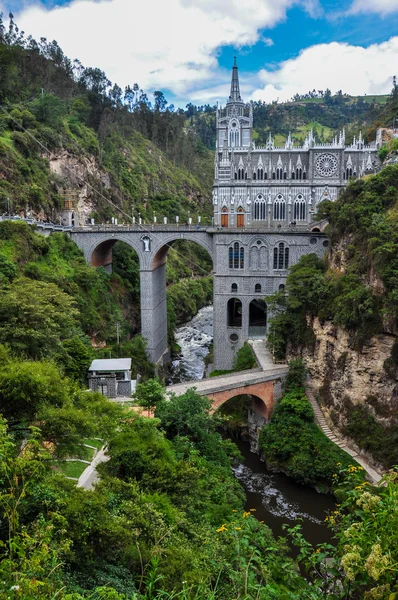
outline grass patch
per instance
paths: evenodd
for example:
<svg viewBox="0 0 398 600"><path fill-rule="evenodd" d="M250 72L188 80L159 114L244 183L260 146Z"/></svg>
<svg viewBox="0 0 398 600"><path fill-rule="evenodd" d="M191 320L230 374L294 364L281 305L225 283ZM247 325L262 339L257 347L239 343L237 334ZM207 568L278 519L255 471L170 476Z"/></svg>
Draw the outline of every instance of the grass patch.
<svg viewBox="0 0 398 600"><path fill-rule="evenodd" d="M100 440L93 438L87 438L83 440L83 443L94 447L98 450L100 450L104 444L105 443L101 440Z"/></svg>
<svg viewBox="0 0 398 600"><path fill-rule="evenodd" d="M209 375L209 377L214 377L223 375L232 373L235 371L232 369L230 370L213 370Z"/></svg>
<svg viewBox="0 0 398 600"><path fill-rule="evenodd" d="M57 463L57 468L59 468L64 475L68 477L79 478L88 465L85 463L77 461L69 461Z"/></svg>

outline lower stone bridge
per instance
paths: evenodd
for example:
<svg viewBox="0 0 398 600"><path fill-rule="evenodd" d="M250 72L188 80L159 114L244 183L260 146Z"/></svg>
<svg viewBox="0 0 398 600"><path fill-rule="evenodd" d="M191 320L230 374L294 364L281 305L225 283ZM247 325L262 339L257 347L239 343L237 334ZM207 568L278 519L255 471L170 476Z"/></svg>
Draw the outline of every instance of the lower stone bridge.
<svg viewBox="0 0 398 600"><path fill-rule="evenodd" d="M213 401L213 411L215 411L227 401L239 395L250 395L252 399L252 411L269 422L274 406L274 402L282 396L283 385L288 369L287 365L277 365L265 370L260 369L238 372L198 381L171 385L167 387L167 395L173 394L180 396L193 387L199 395L206 396Z"/></svg>

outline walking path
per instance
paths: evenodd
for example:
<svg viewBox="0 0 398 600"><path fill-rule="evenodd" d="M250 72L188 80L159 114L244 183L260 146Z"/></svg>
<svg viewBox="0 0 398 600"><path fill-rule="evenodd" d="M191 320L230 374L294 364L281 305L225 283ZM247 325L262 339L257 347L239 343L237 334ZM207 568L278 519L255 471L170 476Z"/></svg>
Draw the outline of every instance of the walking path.
<svg viewBox="0 0 398 600"><path fill-rule="evenodd" d="M315 394L308 384L306 387L306 394L313 408L316 422L319 427L328 438L343 450L355 459L366 471L370 480L374 483L379 483L383 475L372 468L366 458L362 456L356 451L351 448L331 430L327 423L323 413L320 408L315 398ZM265 371L275 368L271 354L268 349L264 340L249 340L248 342L251 346L260 367ZM286 368L288 365L280 365Z"/></svg>
<svg viewBox="0 0 398 600"><path fill-rule="evenodd" d="M77 483L77 487L81 487L84 489L88 490L92 489L97 482L99 478L98 474L96 470L97 465L101 463L109 460L109 458L106 454L105 447L103 447L97 453L92 461L80 476Z"/></svg>
<svg viewBox="0 0 398 600"><path fill-rule="evenodd" d="M373 483L379 483L383 475L373 468L372 468L366 459L351 448L331 430L327 423L323 413L320 408L315 398L313 390L307 385L306 388L306 394L313 408L316 422L325 435L338 446L343 450L354 458L356 462L360 464L365 470Z"/></svg>
<svg viewBox="0 0 398 600"><path fill-rule="evenodd" d="M276 365L273 360L272 356L266 345L265 340L261 339L251 339L253 340L248 340L248 344L251 346L255 356L258 364L260 368L264 371L272 370L276 367L283 367L287 368L287 364Z"/></svg>

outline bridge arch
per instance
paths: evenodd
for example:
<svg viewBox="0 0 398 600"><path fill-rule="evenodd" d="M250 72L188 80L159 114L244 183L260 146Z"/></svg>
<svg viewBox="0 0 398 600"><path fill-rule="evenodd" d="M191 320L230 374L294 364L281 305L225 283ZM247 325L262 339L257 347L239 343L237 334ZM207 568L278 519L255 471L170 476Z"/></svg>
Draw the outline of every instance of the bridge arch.
<svg viewBox="0 0 398 600"><path fill-rule="evenodd" d="M212 400L212 411L214 412L228 401L240 395L249 395L252 399L252 410L268 421L270 420L274 406L274 381L265 381L263 382L239 387L235 387L232 389L226 389L206 394L208 398Z"/></svg>
<svg viewBox="0 0 398 600"><path fill-rule="evenodd" d="M95 239L84 252L87 262L97 267L102 265L108 272L111 271L112 259L112 250L116 242L122 242L126 244L136 251L141 267L143 260L142 249L135 239L131 239L131 237L115 233L110 233L107 235L102 234Z"/></svg>
<svg viewBox="0 0 398 600"><path fill-rule="evenodd" d="M178 232L162 233L161 240L154 238L152 258L152 265L154 269L165 261L168 252L173 243L186 241L193 242L197 244L207 251L214 265L213 246L213 237L205 232L197 231L185 231L183 232Z"/></svg>

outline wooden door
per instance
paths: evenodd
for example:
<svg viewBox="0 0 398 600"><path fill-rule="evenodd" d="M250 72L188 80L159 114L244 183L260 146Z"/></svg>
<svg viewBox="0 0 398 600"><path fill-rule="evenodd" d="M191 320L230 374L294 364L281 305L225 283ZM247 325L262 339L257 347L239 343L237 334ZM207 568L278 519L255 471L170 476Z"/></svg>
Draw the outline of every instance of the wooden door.
<svg viewBox="0 0 398 600"><path fill-rule="evenodd" d="M237 215L237 227L239 228L243 228L244 226L244 213L242 212L238 212Z"/></svg>
<svg viewBox="0 0 398 600"><path fill-rule="evenodd" d="M228 227L228 213L227 209L224 208L222 211L221 218L221 227Z"/></svg>

